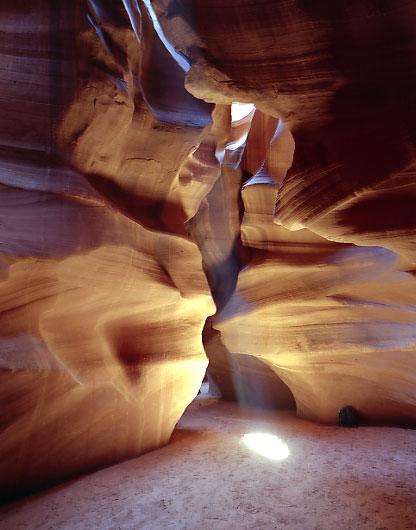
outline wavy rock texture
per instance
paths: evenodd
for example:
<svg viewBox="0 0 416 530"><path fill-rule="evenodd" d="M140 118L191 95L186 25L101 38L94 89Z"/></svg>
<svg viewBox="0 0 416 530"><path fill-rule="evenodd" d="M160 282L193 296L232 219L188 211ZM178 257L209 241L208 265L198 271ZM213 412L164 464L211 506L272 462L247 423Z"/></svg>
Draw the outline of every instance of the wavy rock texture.
<svg viewBox="0 0 416 530"><path fill-rule="evenodd" d="M198 392L207 364L201 338L204 321L215 309L202 267L200 251L185 233L184 220L194 215L204 195L211 189L220 171L214 151L229 127L229 113L218 107L211 119L212 106L192 97L183 87L184 74L164 50L145 11L141 27L144 35L135 35L126 10L112 2L86 10L82 2L37 3L30 7L18 1L1 16L6 38L2 45L2 136L1 205L2 281L0 285L2 397L1 491L8 496L147 451L167 442L184 409ZM151 77L162 74L169 77L159 82L170 87L169 93L146 96L155 82Z"/></svg>
<svg viewBox="0 0 416 530"><path fill-rule="evenodd" d="M238 278L237 289L212 325L222 333L224 356L236 354L253 355L268 365L293 392L299 414L322 421L336 421L338 409L348 403L356 407L365 419L415 422L416 402L414 368L416 333L414 316L416 296L414 277L415 188L414 155L415 135L415 8L412 2L348 2L314 5L301 1L257 3L233 0L225 8L221 2L156 1L160 21L172 41L192 62L185 82L189 91L209 101L252 101L259 110L254 117L240 166L242 172L253 176L243 186L244 215L241 234L243 244L252 251ZM245 379L232 361L228 381ZM227 362L223 361L216 374L221 387ZM174 39L183 27L188 30L188 39Z"/></svg>
<svg viewBox="0 0 416 530"><path fill-rule="evenodd" d="M305 1L188 0L55 2L18 0L0 9L1 39L0 187L1 217L0 315L2 396L1 490L11 496L166 444L174 425L197 392L207 366L202 334L212 374L225 396L264 406L296 406L300 415L326 422L336 421L340 406L354 405L364 419L416 423L415 326L416 289L414 275L415 251L415 9L413 1L352 1L312 5ZM230 104L235 101L255 104L256 109L231 124Z"/></svg>

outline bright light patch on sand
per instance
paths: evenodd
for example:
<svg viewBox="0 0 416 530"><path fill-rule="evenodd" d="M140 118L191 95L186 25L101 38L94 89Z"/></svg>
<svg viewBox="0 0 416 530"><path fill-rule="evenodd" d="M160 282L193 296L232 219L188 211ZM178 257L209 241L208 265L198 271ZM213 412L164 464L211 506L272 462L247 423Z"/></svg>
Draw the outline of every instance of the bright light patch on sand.
<svg viewBox="0 0 416 530"><path fill-rule="evenodd" d="M243 442L253 451L267 458L274 460L282 460L287 458L290 453L288 446L281 441L277 436L271 434L261 433L251 433L243 435Z"/></svg>
<svg viewBox="0 0 416 530"><path fill-rule="evenodd" d="M231 106L231 114L232 122L238 121L249 115L248 114L255 108L254 104L248 103L242 103L234 102Z"/></svg>

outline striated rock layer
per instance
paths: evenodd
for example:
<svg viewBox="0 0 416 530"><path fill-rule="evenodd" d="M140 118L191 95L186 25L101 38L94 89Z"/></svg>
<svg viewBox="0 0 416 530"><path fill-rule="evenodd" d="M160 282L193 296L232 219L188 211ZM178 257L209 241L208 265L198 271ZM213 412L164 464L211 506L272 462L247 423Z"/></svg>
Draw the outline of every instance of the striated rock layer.
<svg viewBox="0 0 416 530"><path fill-rule="evenodd" d="M276 374L276 389L282 382L289 387L295 399L299 415L323 422L337 422L339 409L348 404L352 405L364 420L414 423L416 410L415 391L415 322L416 294L414 276L411 270L402 270L403 264L411 267L410 263L390 250L378 246L362 247L328 241L307 228L293 232L273 223L274 201L285 174L273 165L274 153L281 151L280 160L289 159L293 146L285 128L279 123L268 153L258 171L243 186L242 193L245 209L242 226L242 243L252 249L251 258L239 275L236 289L228 303L218 316L213 326L221 332L222 340L228 351L254 356L269 366ZM268 121L263 121L262 136L267 136ZM250 154L250 135L247 141L247 153ZM256 135L254 122L251 134ZM246 164L252 163L248 156Z"/></svg>
<svg viewBox="0 0 416 530"><path fill-rule="evenodd" d="M213 339L209 339L215 377L226 394L227 355L251 355L267 364L290 389L296 400L298 414L322 421L336 421L339 408L348 404L355 406L363 418L381 421L416 422L415 348L416 344L414 267L415 261L415 87L415 7L413 2L345 2L312 6L302 1L264 2L260 3L232 0L225 8L221 2L157 0L158 14L168 38L190 59L191 66L186 78L186 86L192 94L213 102L250 101L257 107L239 166L241 173L252 177L243 186L244 215L241 233L243 244L251 251L238 278L236 291L212 324L221 334L223 344L212 354ZM233 391L237 392L243 378L235 360L228 364L228 381L239 380ZM180 31L187 32L187 39L178 38Z"/></svg>
<svg viewBox="0 0 416 530"><path fill-rule="evenodd" d="M201 340L205 319L215 310L197 246L186 236L184 221L195 213L201 200L213 184L220 167L214 151L229 127L229 115L219 108L211 115L214 107L192 97L183 87L184 75L162 45L146 12L133 23L125 9L113 2L102 6L68 2L51 3L40 1L30 5L18 1L1 15L6 37L1 46L2 154L0 178L2 274L0 297L2 440L0 447L0 490L8 496L153 449L167 442L178 419L198 391L208 363ZM163 74L174 104L167 108L166 94L150 94L153 76ZM143 34L135 35L136 22Z"/></svg>
<svg viewBox="0 0 416 530"><path fill-rule="evenodd" d="M1 8L0 79L0 246L0 339L1 397L0 490L8 497L166 444L175 424L197 392L208 364L202 340L210 361L210 373L226 397L262 406L296 407L299 415L325 422L336 422L339 408L352 404L363 419L416 423L415 144L415 3L380 1L325 2L313 7L304 1L188 0L106 0L45 2L18 0ZM231 102L252 103L239 117L231 114Z"/></svg>

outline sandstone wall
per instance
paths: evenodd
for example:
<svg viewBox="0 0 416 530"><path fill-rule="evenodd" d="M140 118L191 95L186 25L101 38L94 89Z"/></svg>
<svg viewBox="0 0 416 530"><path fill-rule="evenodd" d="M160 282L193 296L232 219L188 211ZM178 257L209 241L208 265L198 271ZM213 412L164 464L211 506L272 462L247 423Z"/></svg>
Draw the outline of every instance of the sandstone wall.
<svg viewBox="0 0 416 530"><path fill-rule="evenodd" d="M0 472L2 493L9 496L153 449L168 441L174 425L197 392L208 364L224 395L257 405L296 407L298 414L318 421L335 422L339 408L351 404L367 420L416 423L415 150L415 8L413 2L374 1L322 2L317 7L301 0L266 1L168 0L17 1L1 7L0 80L0 242L1 248L0 319L1 417ZM235 100L256 105L246 116L232 123L230 108Z"/></svg>

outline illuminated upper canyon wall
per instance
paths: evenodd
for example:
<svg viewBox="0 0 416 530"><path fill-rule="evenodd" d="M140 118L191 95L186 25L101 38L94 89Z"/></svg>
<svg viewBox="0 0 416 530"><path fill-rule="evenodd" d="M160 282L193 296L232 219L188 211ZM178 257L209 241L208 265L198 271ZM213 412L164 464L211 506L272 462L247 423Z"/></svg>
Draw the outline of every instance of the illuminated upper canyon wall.
<svg viewBox="0 0 416 530"><path fill-rule="evenodd" d="M208 364L201 338L212 363L212 374L224 392L245 400L253 380L266 383L271 407L296 405L298 414L320 421L336 422L339 407L352 404L365 419L414 423L416 416L414 233L416 224L414 171L415 105L414 2L321 2L318 7L306 2L186 1L16 1L0 8L1 41L1 268L0 301L2 430L0 475L2 491L11 495L149 450L167 442L175 424L197 392ZM231 121L232 101L255 104L242 119Z"/></svg>

